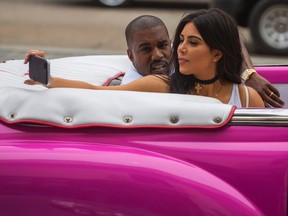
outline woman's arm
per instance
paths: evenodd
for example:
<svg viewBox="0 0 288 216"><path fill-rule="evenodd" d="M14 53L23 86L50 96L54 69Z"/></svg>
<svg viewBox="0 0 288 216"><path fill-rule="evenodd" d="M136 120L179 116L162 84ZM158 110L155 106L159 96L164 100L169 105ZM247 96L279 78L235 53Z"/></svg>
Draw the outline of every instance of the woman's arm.
<svg viewBox="0 0 288 216"><path fill-rule="evenodd" d="M84 89L105 90L121 90L132 91L153 92L161 92L165 93L169 92L169 85L165 81L166 77L157 76L153 75L149 75L134 81L125 85L113 86L97 86L86 82L75 80L71 80L60 78L54 77L50 77L50 82L48 85L44 85L45 87L50 88L80 88ZM23 82L26 84L31 85L35 85L40 84L40 83L30 79Z"/></svg>
<svg viewBox="0 0 288 216"><path fill-rule="evenodd" d="M47 85L40 83L31 79L25 80L24 83L28 85L42 85L48 88L75 88L92 89L97 89L97 86L94 85L86 82L75 80L70 80L56 77L52 77L50 76L49 84Z"/></svg>
<svg viewBox="0 0 288 216"><path fill-rule="evenodd" d="M81 88L85 89L106 90L123 90L132 91L155 92L169 92L169 88L166 81L167 77L156 76L150 75L152 76L147 76L125 85L115 86L96 86L92 84L86 82L75 80L71 80L60 78L54 77L50 77L50 81L48 85L44 85L31 79L25 80L24 84L31 85L42 85L48 88ZM31 55L37 55L45 58L45 52L38 50L29 50L26 54L24 60L24 64L27 64Z"/></svg>

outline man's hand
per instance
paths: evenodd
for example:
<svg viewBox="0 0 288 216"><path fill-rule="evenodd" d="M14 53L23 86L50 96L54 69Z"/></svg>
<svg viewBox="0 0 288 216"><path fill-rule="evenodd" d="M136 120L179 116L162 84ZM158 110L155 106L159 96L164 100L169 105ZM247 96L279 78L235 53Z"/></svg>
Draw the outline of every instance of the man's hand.
<svg viewBox="0 0 288 216"><path fill-rule="evenodd" d="M280 108L284 106L286 104L280 98L280 94L278 90L268 81L257 73L255 73L251 75L249 79L245 82L247 86L249 86L255 89L259 94L262 98L265 103L266 106L271 107Z"/></svg>
<svg viewBox="0 0 288 216"><path fill-rule="evenodd" d="M37 50L29 50L26 54L24 60L24 64L27 64L31 55L37 55L41 57L45 58L45 53L43 51Z"/></svg>
<svg viewBox="0 0 288 216"><path fill-rule="evenodd" d="M29 50L26 54L24 60L24 64L27 64L29 60L30 56L35 55L37 55L41 57L45 58L45 53L43 51L37 50ZM49 88L48 86L38 82L31 79L27 79L29 80L25 80L24 83L28 85L42 85L48 88Z"/></svg>

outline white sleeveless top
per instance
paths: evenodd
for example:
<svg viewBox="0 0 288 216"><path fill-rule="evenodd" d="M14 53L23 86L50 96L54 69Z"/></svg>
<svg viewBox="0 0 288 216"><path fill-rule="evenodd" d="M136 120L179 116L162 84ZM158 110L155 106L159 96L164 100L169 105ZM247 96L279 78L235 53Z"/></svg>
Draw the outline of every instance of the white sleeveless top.
<svg viewBox="0 0 288 216"><path fill-rule="evenodd" d="M238 107L236 108L242 108L242 106L239 90L238 84L235 84L234 82L233 86L231 96L229 101L228 104L235 105ZM248 89L246 85L243 85L245 90L245 96L246 98L245 107L246 109L249 105L249 98Z"/></svg>
<svg viewBox="0 0 288 216"><path fill-rule="evenodd" d="M139 74L133 65L131 65L131 70L128 70L125 74L122 80L121 85L129 83L142 77L144 77L140 74ZM238 84L235 84L234 82L233 86L231 96L229 101L228 104L235 105L239 108L242 108L242 105L239 91ZM246 100L245 107L247 108L249 105L249 99L248 90L246 85L243 85L245 90Z"/></svg>

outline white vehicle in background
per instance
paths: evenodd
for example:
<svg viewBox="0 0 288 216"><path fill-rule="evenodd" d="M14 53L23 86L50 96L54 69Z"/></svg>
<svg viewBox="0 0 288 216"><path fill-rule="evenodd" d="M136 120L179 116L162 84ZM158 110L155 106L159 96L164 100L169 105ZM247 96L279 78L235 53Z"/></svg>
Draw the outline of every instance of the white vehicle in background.
<svg viewBox="0 0 288 216"><path fill-rule="evenodd" d="M92 0L102 6L111 7L118 7L130 5L135 2L139 2L154 3L180 3L203 4L207 4L211 1L209 0Z"/></svg>
<svg viewBox="0 0 288 216"><path fill-rule="evenodd" d="M227 12L234 17L239 25L245 27L249 27L249 28L258 52L259 51L266 54L283 55L288 55L288 0L211 0L211 6L219 8Z"/></svg>

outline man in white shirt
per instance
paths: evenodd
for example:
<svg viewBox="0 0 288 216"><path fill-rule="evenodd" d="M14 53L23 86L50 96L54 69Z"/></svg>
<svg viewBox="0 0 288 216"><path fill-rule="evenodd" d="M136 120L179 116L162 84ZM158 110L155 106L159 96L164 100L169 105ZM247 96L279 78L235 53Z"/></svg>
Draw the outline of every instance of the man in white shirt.
<svg viewBox="0 0 288 216"><path fill-rule="evenodd" d="M123 77L122 84L126 84L137 79L147 75L156 74L167 74L172 51L171 42L169 36L168 31L165 25L162 20L157 17L149 15L144 15L136 18L130 22L126 28L125 33L127 45L127 54L133 65L130 70L126 72L125 76Z"/></svg>

